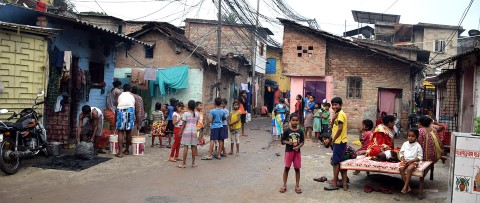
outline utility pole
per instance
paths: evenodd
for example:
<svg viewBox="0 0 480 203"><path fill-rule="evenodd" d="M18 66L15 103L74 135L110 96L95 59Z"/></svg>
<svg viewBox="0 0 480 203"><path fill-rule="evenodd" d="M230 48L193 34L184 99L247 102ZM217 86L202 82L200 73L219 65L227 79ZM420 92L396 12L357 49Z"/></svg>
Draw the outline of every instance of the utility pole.
<svg viewBox="0 0 480 203"><path fill-rule="evenodd" d="M256 25L255 23L254 29L252 33L252 90L255 90L255 86L256 80L255 76L256 64L256 54L257 44L256 35L258 27L259 21L259 12L260 0L257 0L256 19ZM256 101L257 99L257 93L256 91L252 91L256 93L255 94L254 97ZM252 99L253 101L253 98Z"/></svg>
<svg viewBox="0 0 480 203"><path fill-rule="evenodd" d="M221 96L221 53L221 29L222 25L221 12L221 4L222 0L218 0L218 17L217 36L217 84L216 82L217 89L217 93L216 91L217 97L219 97Z"/></svg>

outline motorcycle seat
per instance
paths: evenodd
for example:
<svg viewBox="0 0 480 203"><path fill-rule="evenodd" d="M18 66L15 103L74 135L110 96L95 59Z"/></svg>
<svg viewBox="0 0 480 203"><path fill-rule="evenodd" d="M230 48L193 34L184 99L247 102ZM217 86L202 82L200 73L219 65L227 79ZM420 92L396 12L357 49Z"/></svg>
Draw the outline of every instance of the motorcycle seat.
<svg viewBox="0 0 480 203"><path fill-rule="evenodd" d="M14 128L16 130L22 130L23 128L22 124L20 123L7 122L3 122L7 127L12 128ZM0 128L4 128L5 126L3 126L0 122Z"/></svg>

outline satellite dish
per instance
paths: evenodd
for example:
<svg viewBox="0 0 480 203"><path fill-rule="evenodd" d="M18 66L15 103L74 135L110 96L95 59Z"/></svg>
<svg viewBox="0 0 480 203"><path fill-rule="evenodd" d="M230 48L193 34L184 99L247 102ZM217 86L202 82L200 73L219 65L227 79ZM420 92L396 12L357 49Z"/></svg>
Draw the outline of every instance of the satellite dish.
<svg viewBox="0 0 480 203"><path fill-rule="evenodd" d="M480 31L479 30L475 30L473 29L468 31L469 36L476 36L480 35Z"/></svg>

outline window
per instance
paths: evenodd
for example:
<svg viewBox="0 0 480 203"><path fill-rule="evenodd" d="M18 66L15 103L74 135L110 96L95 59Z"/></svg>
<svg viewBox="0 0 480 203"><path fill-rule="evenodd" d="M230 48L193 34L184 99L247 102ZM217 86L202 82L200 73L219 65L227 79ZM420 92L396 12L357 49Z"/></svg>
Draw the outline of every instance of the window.
<svg viewBox="0 0 480 203"><path fill-rule="evenodd" d="M276 74L276 59L274 58L268 58L267 61L266 70L266 74Z"/></svg>
<svg viewBox="0 0 480 203"><path fill-rule="evenodd" d="M435 40L434 45L434 52L443 53L445 52L446 48L446 44L445 40Z"/></svg>
<svg viewBox="0 0 480 203"><path fill-rule="evenodd" d="M259 47L259 55L262 56L264 55L264 45L265 47L264 43L260 42Z"/></svg>
<svg viewBox="0 0 480 203"><path fill-rule="evenodd" d="M145 58L153 58L154 52L154 48L152 47L145 46Z"/></svg>
<svg viewBox="0 0 480 203"><path fill-rule="evenodd" d="M360 77L347 77L347 98L350 99L361 99L362 93L361 94L362 88L362 78Z"/></svg>
<svg viewBox="0 0 480 203"><path fill-rule="evenodd" d="M89 68L91 81L92 83L99 84L103 82L104 82L104 64L100 63L92 62L89 63Z"/></svg>

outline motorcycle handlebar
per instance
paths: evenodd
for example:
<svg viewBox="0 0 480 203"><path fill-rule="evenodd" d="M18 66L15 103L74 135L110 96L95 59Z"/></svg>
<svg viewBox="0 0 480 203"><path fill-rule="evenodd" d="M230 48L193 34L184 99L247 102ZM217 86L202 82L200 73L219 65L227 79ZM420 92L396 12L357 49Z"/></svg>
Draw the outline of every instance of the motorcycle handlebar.
<svg viewBox="0 0 480 203"><path fill-rule="evenodd" d="M40 105L45 103L45 101L39 101L41 102L36 102L35 105Z"/></svg>
<svg viewBox="0 0 480 203"><path fill-rule="evenodd" d="M15 112L12 114L13 115L6 119L9 120L10 120L18 116Z"/></svg>

